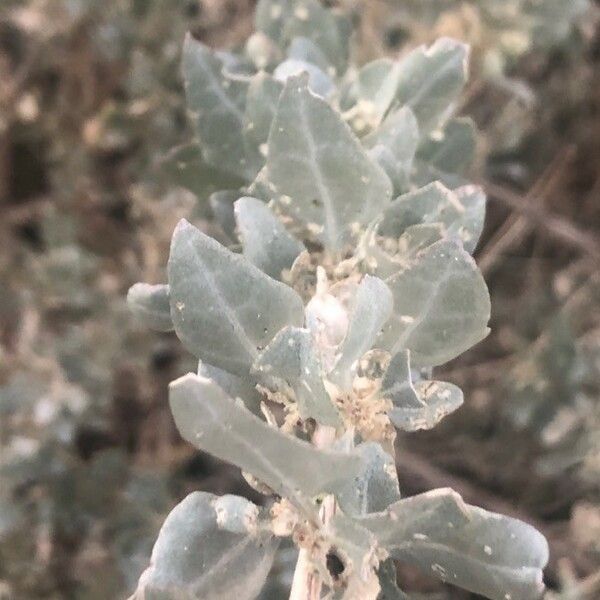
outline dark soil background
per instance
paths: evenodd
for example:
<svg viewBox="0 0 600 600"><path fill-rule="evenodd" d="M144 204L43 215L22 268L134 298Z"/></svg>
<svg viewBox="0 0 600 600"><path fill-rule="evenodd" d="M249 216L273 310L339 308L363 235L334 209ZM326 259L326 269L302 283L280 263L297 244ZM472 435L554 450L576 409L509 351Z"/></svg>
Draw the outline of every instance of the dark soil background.
<svg viewBox="0 0 600 600"><path fill-rule="evenodd" d="M161 167L161 156L189 138L178 67L179 46L186 29L212 46L234 46L252 32L252 0L110 0L3 0L0 9L0 474L0 592L0 598L122 598L132 589L162 519L174 503L191 489L254 495L236 471L181 444L167 408L167 382L194 366L173 336L147 333L129 318L123 299L129 286L138 280L162 282L171 232L180 215L202 215L196 199L175 186ZM489 204L485 233L476 255L492 294L492 333L485 341L439 371L440 376L463 387L466 405L434 431L398 436L397 453L401 491L407 496L436 487L453 487L470 502L533 522L550 540L552 557L546 580L557 598L580 600L600 598L600 42L597 10L562 45L529 51L510 64L506 75L527 85L535 102L514 107L513 94L482 76L478 65L483 49L475 45L473 77L460 111L475 118L483 135L473 179L488 188ZM423 40L391 15L389 3L381 1L358 7L357 55L400 52ZM405 569L401 580L415 591L441 593L443 598L466 598ZM505 142L516 127L518 142Z"/></svg>

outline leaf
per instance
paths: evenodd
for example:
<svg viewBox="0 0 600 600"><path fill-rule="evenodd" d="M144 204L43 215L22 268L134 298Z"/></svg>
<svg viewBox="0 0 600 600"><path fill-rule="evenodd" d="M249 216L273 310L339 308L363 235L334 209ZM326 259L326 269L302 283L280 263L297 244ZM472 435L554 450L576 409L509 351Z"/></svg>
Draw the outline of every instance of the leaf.
<svg viewBox="0 0 600 600"><path fill-rule="evenodd" d="M210 379L216 383L227 395L235 400L240 399L244 404L254 415L262 415L260 407L263 397L258 391L256 387L257 383L250 375L244 377L232 374L217 367L199 361L197 373L200 376Z"/></svg>
<svg viewBox="0 0 600 600"><path fill-rule="evenodd" d="M465 244L467 250L473 251L481 234L484 222L486 197L482 189L477 186L466 186L454 191L449 190L439 182L435 182L417 190L406 194L394 200L384 212L377 233L384 237L396 238L406 231L408 227L419 224L434 223L442 223L445 227L447 237L456 238Z"/></svg>
<svg viewBox="0 0 600 600"><path fill-rule="evenodd" d="M192 353L208 363L238 375L247 375L250 367L260 352L280 329L288 325L302 325L304 318L302 300L291 288L270 278L241 256L231 252L182 219L173 234L168 269L171 297L171 313L177 335Z"/></svg>
<svg viewBox="0 0 600 600"><path fill-rule="evenodd" d="M339 414L324 386L321 366L314 351L312 338L309 330L292 327L288 327L280 331L257 359L253 367L253 371L282 379L290 385L294 391L300 415L303 419L312 418L323 425L336 426L340 424Z"/></svg>
<svg viewBox="0 0 600 600"><path fill-rule="evenodd" d="M240 197L240 190L220 190L211 194L209 198L209 204L213 214L214 219L218 224L227 237L232 243L237 241L236 224L234 209L234 204Z"/></svg>
<svg viewBox="0 0 600 600"><path fill-rule="evenodd" d="M260 32L264 33L270 38L281 46L285 46L284 32L285 34L285 23L292 18L294 6L297 0L259 0L255 10L255 29Z"/></svg>
<svg viewBox="0 0 600 600"><path fill-rule="evenodd" d="M242 243L244 256L253 264L274 279L281 279L282 271L290 269L294 261L301 252L305 250L304 245L290 234L279 219L272 212L264 202L250 197L245 197L236 201L234 210L239 233Z"/></svg>
<svg viewBox="0 0 600 600"><path fill-rule="evenodd" d="M164 522L153 550L150 565L140 578L138 588L130 600L220 600L224 598L235 598L239 600L254 600L263 586L271 566L279 542L267 532L258 531L254 523L259 508L243 498L232 496L219 497L203 492L193 492L175 507Z"/></svg>
<svg viewBox="0 0 600 600"><path fill-rule="evenodd" d="M456 235L461 241L466 251L472 254L476 248L484 228L486 208L486 195L484 191L481 187L474 185L466 185L454 190L459 203L463 208L462 216L454 221L448 228L449 232Z"/></svg>
<svg viewBox="0 0 600 600"><path fill-rule="evenodd" d="M334 66L340 75L346 69L348 57L348 44L351 26L349 20L342 15L335 14L323 7L318 0L260 0L257 6L255 14L255 25L257 30L266 34L283 48L296 38L302 37L311 41L327 58L328 62Z"/></svg>
<svg viewBox="0 0 600 600"><path fill-rule="evenodd" d="M200 146L196 143L192 143L175 148L159 160L158 166L164 174L171 182L187 189L195 194L197 198L203 202L214 192L220 189L239 187L243 185L244 180L234 175L225 172L209 164L204 160Z"/></svg>
<svg viewBox="0 0 600 600"><path fill-rule="evenodd" d="M399 485L394 461L391 456L384 451L379 443L370 442L361 444L355 449L363 457L363 468L356 478L348 481L346 487L339 492L337 499L343 511L350 516L363 516L371 513L383 511L391 504L400 499Z"/></svg>
<svg viewBox="0 0 600 600"><path fill-rule="evenodd" d="M397 579L396 568L393 560L389 559L383 562L382 562L378 570L378 574L381 590L377 600L409 600L408 596L397 587Z"/></svg>
<svg viewBox="0 0 600 600"><path fill-rule="evenodd" d="M421 132L429 132L441 125L453 103L459 97L467 78L468 45L448 38L440 38L429 47L423 46L415 49L402 60L398 68L397 99L398 104L410 107L416 116Z"/></svg>
<svg viewBox="0 0 600 600"><path fill-rule="evenodd" d="M380 391L381 395L390 399L393 403L393 407L388 414L392 422L396 427L405 431L414 431L433 428L446 416L461 406L463 402L463 394L459 387L449 383L436 381L419 381L413 384L410 368L409 351L403 351L393 356L384 376Z"/></svg>
<svg viewBox="0 0 600 600"><path fill-rule="evenodd" d="M189 373L170 385L170 402L176 425L184 438L197 447L224 461L234 464L266 484L278 494L309 510L310 506L307 500L324 493L336 493L341 485L361 471L361 458L357 455L318 449L308 443L283 433L254 416L239 403L231 399L215 384L209 380Z"/></svg>
<svg viewBox="0 0 600 600"><path fill-rule="evenodd" d="M360 524L374 534L379 544L389 552L392 558L417 566L427 573L432 573L444 581L494 600L537 598L543 590L542 571L548 560L548 547L545 538L532 527L518 520L492 513L465 503L457 493L449 489L439 489L410 498L401 500L382 513L367 516L359 520Z"/></svg>
<svg viewBox="0 0 600 600"><path fill-rule="evenodd" d="M384 238L379 235L379 220L369 226L361 238L357 252L358 257L366 269L381 278L386 279L412 264L420 253L434 243L443 239L446 233L442 224L438 223L414 225L409 227L397 238Z"/></svg>
<svg viewBox="0 0 600 600"><path fill-rule="evenodd" d="M258 152L262 157L266 157L267 151L267 143L270 129L276 110L280 95L283 89L283 84L265 72L261 72L253 77L248 88L244 118L244 137L252 152Z"/></svg>
<svg viewBox="0 0 600 600"><path fill-rule="evenodd" d="M376 160L389 176L394 186L394 193L400 193L408 189L410 172L419 141L419 133L417 121L411 110L407 107L403 107L390 115L375 131L363 138L363 145L370 150L369 155Z"/></svg>
<svg viewBox="0 0 600 600"><path fill-rule="evenodd" d="M340 385L347 390L351 388L356 368L356 364L365 353L372 348L374 343L391 314L393 307L393 298L390 290L383 280L365 274L357 290L347 332L345 337L340 346L336 363L331 376L332 381Z"/></svg>
<svg viewBox="0 0 600 600"><path fill-rule="evenodd" d="M298 37L303 37L312 41L322 52L326 56L328 61L335 69L339 75L343 74L348 66L349 46L349 41L351 33L351 24L348 18L340 13L334 13L326 8L317 0L295 0L294 18L288 21L285 29L287 39L292 40Z"/></svg>
<svg viewBox="0 0 600 600"><path fill-rule="evenodd" d="M289 78L298 76L304 73L308 74L308 87L312 93L322 98L329 98L335 90L335 85L332 79L316 65L308 62L292 58L288 58L277 67L274 72L274 77L280 82L285 83Z"/></svg>
<svg viewBox="0 0 600 600"><path fill-rule="evenodd" d="M173 324L170 313L170 306L169 285L151 285L144 283L136 283L129 290L127 296L127 301L131 311L143 324L152 329L157 331L166 332L173 330Z"/></svg>
<svg viewBox="0 0 600 600"><path fill-rule="evenodd" d="M291 42L288 51L288 58L295 59L304 62L310 63L318 67L320 70L329 75L333 74L331 70L332 68L331 64L320 48L313 42L309 39L304 37L295 37Z"/></svg>
<svg viewBox="0 0 600 600"><path fill-rule="evenodd" d="M476 145L476 128L474 122L469 118L457 118L448 122L442 131L432 133L420 146L417 154L418 158L433 168L446 173L460 173L473 162Z"/></svg>
<svg viewBox="0 0 600 600"><path fill-rule="evenodd" d="M324 226L324 240L328 250L338 250L351 239L352 229L358 224L367 224L389 203L392 185L382 169L370 160L357 139L340 117L327 103L313 95L307 88L306 76L288 79L281 98L268 141L267 176L279 193L291 197L293 202L281 207L302 222Z"/></svg>
<svg viewBox="0 0 600 600"><path fill-rule="evenodd" d="M487 324L490 317L490 299L484 280L472 258L454 242L441 240L419 254L412 264L386 280L394 298L394 311L378 343L393 354L405 349L410 350L415 366L435 366L450 360L484 338L488 332Z"/></svg>
<svg viewBox="0 0 600 600"><path fill-rule="evenodd" d="M225 76L223 71L224 65L221 59L208 48L189 35L185 39L183 51L183 71L188 107L194 116L204 158L208 163L250 182L259 170L262 160L258 154L251 154L247 156L244 141L244 113L248 83L244 80Z"/></svg>
<svg viewBox="0 0 600 600"><path fill-rule="evenodd" d="M397 93L400 64L387 58L381 58L365 64L358 72L356 84L356 91L360 112L373 128L377 127L393 104Z"/></svg>

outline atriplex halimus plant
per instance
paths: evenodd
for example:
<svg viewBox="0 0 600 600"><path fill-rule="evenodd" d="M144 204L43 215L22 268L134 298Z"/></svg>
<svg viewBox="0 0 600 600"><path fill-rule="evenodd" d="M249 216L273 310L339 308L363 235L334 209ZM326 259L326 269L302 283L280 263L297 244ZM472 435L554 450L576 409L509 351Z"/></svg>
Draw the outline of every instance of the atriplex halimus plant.
<svg viewBox="0 0 600 600"><path fill-rule="evenodd" d="M209 200L231 250L183 220L173 234L166 285L135 284L128 296L133 311L154 329L175 331L186 347L200 359L198 370L171 383L169 404L182 437L200 449L239 467L250 485L270 498L262 509L242 497L192 493L168 515L134 599L227 599L282 598L281 590L266 581L281 538L290 538L300 551L288 595L292 600L407 598L397 586L394 561L408 562L445 581L497 600L528 600L542 593L542 570L549 556L545 539L529 525L466 504L457 493L444 488L401 500L393 451L395 428L407 431L430 428L463 403L462 390L449 383L432 380L432 368L452 359L486 336L491 305L485 283L471 256L482 229L485 199L482 191L456 174L471 146L471 125L449 117L465 78L466 48L448 39L414 51L398 63L384 58L357 70L347 65L348 22L313 0L258 2L255 34L241 55L211 51L189 36L184 46L184 71L189 106L195 120L200 145L176 152L179 169L196 186L231 181L232 190L215 192Z"/></svg>

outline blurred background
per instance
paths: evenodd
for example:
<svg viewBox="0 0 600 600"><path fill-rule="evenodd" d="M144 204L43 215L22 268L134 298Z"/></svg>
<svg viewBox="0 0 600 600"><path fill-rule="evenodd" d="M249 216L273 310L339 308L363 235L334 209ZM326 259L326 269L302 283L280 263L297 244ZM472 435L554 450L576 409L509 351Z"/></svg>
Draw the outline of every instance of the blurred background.
<svg viewBox="0 0 600 600"><path fill-rule="evenodd" d="M128 314L124 295L135 281L163 282L171 232L178 218L202 219L209 188L201 198L186 190L164 156L191 138L179 72L180 47L186 30L213 47L240 45L252 31L253 0L0 0L0 599L124 599L134 588L165 515L191 489L256 497L237 472L180 442L167 406L167 382L196 366L173 335L146 332ZM386 54L396 56L444 34L466 40L472 45L471 80L458 111L475 119L481 132L471 177L490 194L486 230L476 256L490 288L493 308L492 333L484 342L439 371L465 390L466 405L434 431L400 435L397 444L400 485L404 495L451 485L470 502L524 519L538 527L549 539L553 558L547 571L548 599L597 600L600 596L600 10L600 3L584 0L343 0L327 2L351 12L356 23L354 54L358 63ZM401 579L409 588L438 599L469 597L406 569Z"/></svg>

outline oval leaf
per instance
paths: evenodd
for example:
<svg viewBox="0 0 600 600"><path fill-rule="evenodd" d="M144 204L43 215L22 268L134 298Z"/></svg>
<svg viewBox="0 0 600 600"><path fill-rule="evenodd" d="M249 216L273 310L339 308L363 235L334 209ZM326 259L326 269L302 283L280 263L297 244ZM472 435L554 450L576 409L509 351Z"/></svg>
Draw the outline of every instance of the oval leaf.
<svg viewBox="0 0 600 600"><path fill-rule="evenodd" d="M302 300L291 288L270 278L242 257L231 252L182 219L174 232L168 267L169 282L171 294L171 313L177 334L190 351L205 362L239 375L247 375L250 367L260 352L280 329L288 325L302 325L304 317Z"/></svg>
<svg viewBox="0 0 600 600"><path fill-rule="evenodd" d="M129 290L127 296L127 300L129 307L132 312L143 324L152 329L157 331L164 332L172 331L174 327L171 317L170 310L170 294L168 285L152 285L144 283L136 283Z"/></svg>
<svg viewBox="0 0 600 600"><path fill-rule="evenodd" d="M323 239L328 249L336 251L351 240L352 229L358 224L367 224L382 211L391 198L391 184L385 172L369 158L357 139L338 114L324 101L309 92L306 76L289 78L281 97L268 141L267 176L279 193L291 197L291 203L282 203L282 208L302 222L324 227Z"/></svg>
<svg viewBox="0 0 600 600"><path fill-rule="evenodd" d="M487 323L490 317L490 299L484 280L474 261L463 249L453 242L442 240L429 247L416 257L412 264L386 280L394 298L394 308L392 316L385 327L380 340L381 346L395 353L408 349L415 366L437 366L454 358L485 337L488 333Z"/></svg>
<svg viewBox="0 0 600 600"><path fill-rule="evenodd" d="M440 489L402 500L391 506L385 512L359 519L360 524L374 534L380 544L395 559L412 564L439 577L444 581L482 595L493 600L521 600L538 598L543 591L542 571L548 560L548 546L546 540L537 530L523 522L466 504L457 493L449 489Z"/></svg>
<svg viewBox="0 0 600 600"><path fill-rule="evenodd" d="M171 383L170 389L170 402L176 425L184 438L197 447L250 473L279 494L310 510L310 499L322 493L335 493L349 479L355 478L361 469L361 456L319 449L308 443L281 432L254 416L241 404L228 397L214 382L191 373Z"/></svg>
<svg viewBox="0 0 600 600"><path fill-rule="evenodd" d="M305 250L304 245L290 234L285 228L281 220L276 217L264 202L250 197L245 197L236 201L234 210L239 233L242 243L244 256L257 267L274 279L281 279L282 271L290 269L298 255Z"/></svg>
<svg viewBox="0 0 600 600"><path fill-rule="evenodd" d="M235 598L239 600L254 600L262 589L272 564L278 541L266 532L258 532L251 522L258 511L257 507L245 499L231 496L218 497L204 492L194 492L188 496L169 514L162 527L154 547L149 568L142 574L136 591L130 600L221 600L225 598Z"/></svg>

